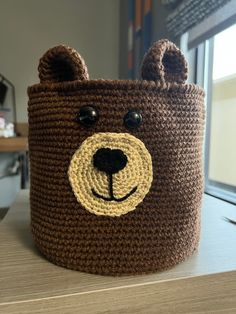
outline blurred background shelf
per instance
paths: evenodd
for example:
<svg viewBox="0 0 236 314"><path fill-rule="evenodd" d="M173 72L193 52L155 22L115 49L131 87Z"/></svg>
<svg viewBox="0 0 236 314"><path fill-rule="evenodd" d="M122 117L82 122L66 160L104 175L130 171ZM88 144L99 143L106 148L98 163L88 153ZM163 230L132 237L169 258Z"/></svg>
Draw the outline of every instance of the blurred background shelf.
<svg viewBox="0 0 236 314"><path fill-rule="evenodd" d="M12 152L27 151L28 149L28 138L26 137L12 137L8 138L0 138L0 152Z"/></svg>
<svg viewBox="0 0 236 314"><path fill-rule="evenodd" d="M11 205L20 189L24 189L28 187L29 183L28 174L28 123L15 123L14 126L15 137L0 137L0 218L4 216L8 207Z"/></svg>

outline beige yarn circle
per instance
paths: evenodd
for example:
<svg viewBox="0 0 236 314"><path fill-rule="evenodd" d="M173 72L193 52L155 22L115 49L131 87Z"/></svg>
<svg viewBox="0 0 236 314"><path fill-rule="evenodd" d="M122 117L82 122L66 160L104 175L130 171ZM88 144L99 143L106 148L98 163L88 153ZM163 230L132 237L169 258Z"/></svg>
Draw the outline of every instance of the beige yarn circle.
<svg viewBox="0 0 236 314"><path fill-rule="evenodd" d="M152 160L148 151L143 142L134 136L127 133L96 133L85 140L74 154L69 165L68 175L70 183L77 201L81 203L84 208L90 212L97 215L118 216L122 215L134 210L138 204L142 201L149 190L151 186L153 176L152 165ZM99 148L121 149L127 157L128 161L124 169L113 175L113 190L115 198L121 198L127 195L134 187L138 187L136 191L126 199L120 202L113 200L109 201L99 198L92 193L92 190L96 191L98 194L109 198L109 184L107 174L98 170L93 164L93 156Z"/></svg>

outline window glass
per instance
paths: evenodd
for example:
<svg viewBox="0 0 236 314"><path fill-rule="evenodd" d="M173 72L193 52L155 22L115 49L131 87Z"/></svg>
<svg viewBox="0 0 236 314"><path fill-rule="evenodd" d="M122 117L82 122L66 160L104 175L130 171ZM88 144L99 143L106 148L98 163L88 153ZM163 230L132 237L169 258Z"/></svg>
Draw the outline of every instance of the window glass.
<svg viewBox="0 0 236 314"><path fill-rule="evenodd" d="M232 186L236 186L236 40L236 25L235 25L214 36L213 61L212 90L211 123L210 130L210 145L209 168L209 179L221 183Z"/></svg>

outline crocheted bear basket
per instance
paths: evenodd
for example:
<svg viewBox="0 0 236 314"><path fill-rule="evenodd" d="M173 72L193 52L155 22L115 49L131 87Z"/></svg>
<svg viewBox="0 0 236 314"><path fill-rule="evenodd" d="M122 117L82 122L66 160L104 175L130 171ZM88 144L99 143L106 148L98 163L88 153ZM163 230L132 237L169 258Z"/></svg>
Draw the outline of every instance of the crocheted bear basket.
<svg viewBox="0 0 236 314"><path fill-rule="evenodd" d="M37 247L52 263L72 269L91 273L113 275L143 274L166 269L184 260L196 250L199 241L201 200L203 191L202 147L204 124L204 91L195 85L184 84L187 78L187 64L183 55L174 44L166 40L162 40L155 43L145 55L141 70L142 80L90 80L85 62L75 50L65 46L58 46L47 51L41 59L38 67L40 83L28 88L29 102L29 137L31 188L30 192L32 233Z"/></svg>

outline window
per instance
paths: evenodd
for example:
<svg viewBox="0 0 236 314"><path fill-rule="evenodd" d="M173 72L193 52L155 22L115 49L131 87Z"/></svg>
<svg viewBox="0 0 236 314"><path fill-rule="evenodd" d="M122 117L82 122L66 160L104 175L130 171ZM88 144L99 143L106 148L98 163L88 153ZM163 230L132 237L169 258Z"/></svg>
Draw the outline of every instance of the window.
<svg viewBox="0 0 236 314"><path fill-rule="evenodd" d="M207 93L206 101L207 109L206 140L205 141L205 164L206 192L236 204L236 44L235 40L236 36L236 24L207 40L203 44L199 45L197 50L198 62L197 70L203 67L203 71L197 71L197 79L198 83L202 83ZM199 57L204 55L204 59Z"/></svg>

